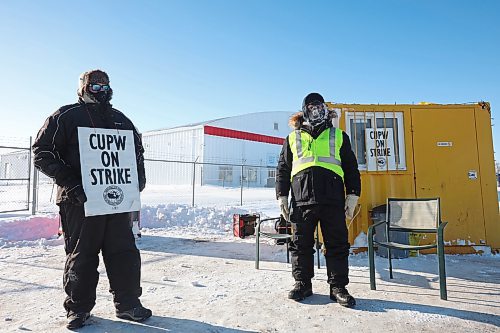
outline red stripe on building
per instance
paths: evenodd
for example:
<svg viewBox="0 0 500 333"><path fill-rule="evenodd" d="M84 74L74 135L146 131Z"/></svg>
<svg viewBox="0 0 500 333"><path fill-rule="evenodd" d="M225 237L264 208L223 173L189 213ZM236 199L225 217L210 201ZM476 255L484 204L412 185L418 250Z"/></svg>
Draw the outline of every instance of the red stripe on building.
<svg viewBox="0 0 500 333"><path fill-rule="evenodd" d="M204 134L215 136L231 138L239 139L258 142L268 143L273 144L282 145L284 141L284 138L275 137L247 132L216 127L204 125Z"/></svg>

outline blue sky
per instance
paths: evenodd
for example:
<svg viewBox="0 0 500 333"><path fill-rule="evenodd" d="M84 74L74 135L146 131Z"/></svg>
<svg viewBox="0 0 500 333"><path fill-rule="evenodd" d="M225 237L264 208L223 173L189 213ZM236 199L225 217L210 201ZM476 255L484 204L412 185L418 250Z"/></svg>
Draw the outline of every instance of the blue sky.
<svg viewBox="0 0 500 333"><path fill-rule="evenodd" d="M86 69L101 68L108 72L115 92L112 104L127 114L141 131L146 131L239 114L262 111L297 111L303 98L310 91L319 91L330 101L360 103L416 103L423 101L442 103L463 103L484 100L491 102L493 118L498 117L500 104L500 1L381 0L377 1L237 1L233 0L195 1L41 1L8 0L0 2L0 64L1 136L34 136L47 116L61 106L75 102L78 77ZM500 152L500 119L494 119L494 146Z"/></svg>

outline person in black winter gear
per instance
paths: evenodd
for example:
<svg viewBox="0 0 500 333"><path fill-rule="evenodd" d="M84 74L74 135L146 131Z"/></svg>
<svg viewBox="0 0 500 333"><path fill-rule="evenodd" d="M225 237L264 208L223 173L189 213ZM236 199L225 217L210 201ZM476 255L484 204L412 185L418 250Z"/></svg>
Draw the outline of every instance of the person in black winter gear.
<svg viewBox="0 0 500 333"><path fill-rule="evenodd" d="M277 167L276 184L276 193L283 216L292 223L293 237L290 246L292 261L292 274L296 282L288 297L298 301L312 295L312 279L314 275L314 232L319 220L324 242L328 281L330 285L330 298L344 306L351 307L355 305L355 300L347 291L346 287L349 282L348 275L348 258L350 246L348 239L348 232L345 221L346 217L351 219L361 191L361 182L356 158L351 148L349 136L343 131L333 127L332 120L335 115L334 110L328 110L321 95L317 93L311 93L304 98L301 112L294 114L290 119L290 126L294 129L284 142ZM290 210L288 200L291 191Z"/></svg>
<svg viewBox="0 0 500 333"><path fill-rule="evenodd" d="M142 292L140 285L141 259L129 223L129 213L120 213L86 217L83 205L87 199L82 183L78 136L78 127L126 130L133 130L138 176L139 191L143 190L146 183L141 136L131 121L121 112L113 108L110 102L113 92L111 88L108 75L99 69L82 73L79 80L78 103L63 106L47 118L33 145L35 167L53 179L58 186L56 203L59 207L61 222L65 244L66 260L63 279L64 289L67 295L64 304L68 319L68 328L77 328L83 326L95 304L98 279L99 254L101 250L114 300L117 317L137 321L145 320L152 315L151 310L144 308L139 300Z"/></svg>

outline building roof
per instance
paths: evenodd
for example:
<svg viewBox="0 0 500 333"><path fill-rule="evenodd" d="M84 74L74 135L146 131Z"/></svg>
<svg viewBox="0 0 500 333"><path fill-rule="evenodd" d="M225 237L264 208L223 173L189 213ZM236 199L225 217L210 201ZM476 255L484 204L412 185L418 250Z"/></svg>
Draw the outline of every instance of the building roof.
<svg viewBox="0 0 500 333"><path fill-rule="evenodd" d="M259 118L272 114L279 115L288 119L289 115L297 111L264 111L262 112L256 112L226 117L218 118L210 120L192 123L188 124L165 128L158 129L144 132L143 135L150 135L159 134L163 132L169 132L179 130L183 130L192 128L201 127L208 124L215 125L219 123L224 123L231 120L236 120L240 118L254 117Z"/></svg>

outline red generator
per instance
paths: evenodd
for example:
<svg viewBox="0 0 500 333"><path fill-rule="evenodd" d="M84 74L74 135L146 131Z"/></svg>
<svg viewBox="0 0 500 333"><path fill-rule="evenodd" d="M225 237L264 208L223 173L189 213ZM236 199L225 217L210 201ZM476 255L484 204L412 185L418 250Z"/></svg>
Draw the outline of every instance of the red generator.
<svg viewBox="0 0 500 333"><path fill-rule="evenodd" d="M255 231L256 222L259 217L259 214L233 214L233 232L234 236L241 238L245 238L245 236L254 235Z"/></svg>

